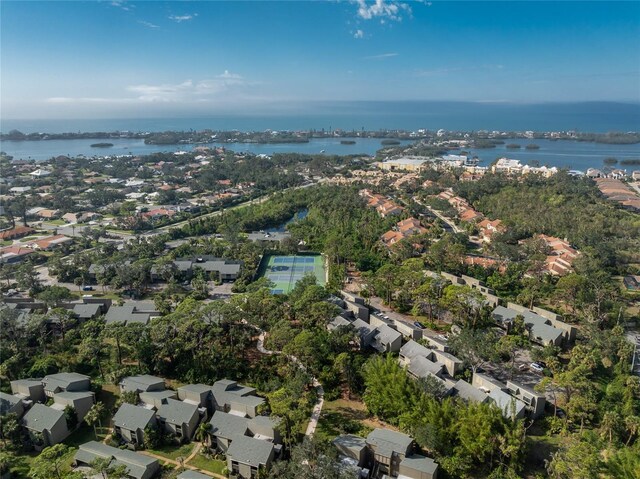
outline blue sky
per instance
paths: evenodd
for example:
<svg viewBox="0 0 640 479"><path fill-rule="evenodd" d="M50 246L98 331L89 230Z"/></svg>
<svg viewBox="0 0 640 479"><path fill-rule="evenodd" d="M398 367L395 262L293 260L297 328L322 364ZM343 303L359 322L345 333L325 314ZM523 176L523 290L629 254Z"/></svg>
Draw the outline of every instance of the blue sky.
<svg viewBox="0 0 640 479"><path fill-rule="evenodd" d="M89 118L200 113L285 111L290 105L311 102L362 100L446 100L479 102L640 101L640 2L420 2L355 0L323 2L318 1L150 2L107 1L97 2L0 2L1 104L3 118Z"/></svg>

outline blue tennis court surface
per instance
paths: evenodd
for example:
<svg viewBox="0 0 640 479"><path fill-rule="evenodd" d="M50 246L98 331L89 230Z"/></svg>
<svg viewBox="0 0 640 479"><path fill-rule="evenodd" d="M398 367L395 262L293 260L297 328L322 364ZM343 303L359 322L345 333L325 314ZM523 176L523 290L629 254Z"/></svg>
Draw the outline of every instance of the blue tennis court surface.
<svg viewBox="0 0 640 479"><path fill-rule="evenodd" d="M282 256L274 255L264 257L261 264L259 276L265 277L275 284L271 292L274 294L287 294L293 289L298 280L302 279L306 274L314 274L318 284L325 285L326 279L326 273L323 259L321 255L306 256Z"/></svg>

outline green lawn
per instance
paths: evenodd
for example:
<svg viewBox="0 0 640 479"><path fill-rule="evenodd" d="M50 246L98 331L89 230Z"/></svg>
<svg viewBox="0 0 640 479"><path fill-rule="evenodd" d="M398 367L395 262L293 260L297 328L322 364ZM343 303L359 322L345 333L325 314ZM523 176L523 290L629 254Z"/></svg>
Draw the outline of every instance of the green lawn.
<svg viewBox="0 0 640 479"><path fill-rule="evenodd" d="M78 448L79 446L88 442L97 440L101 442L105 438L109 431L107 427L96 427L98 433L98 437L96 440L93 427L83 424L80 428L73 432L63 443L74 448ZM103 421L104 424L107 421Z"/></svg>
<svg viewBox="0 0 640 479"><path fill-rule="evenodd" d="M350 401L342 399L332 401L325 401L321 416L319 420L316 435L322 439L331 440L341 434L353 434L365 437L373 428L369 424L368 415L363 403L355 401Z"/></svg>
<svg viewBox="0 0 640 479"><path fill-rule="evenodd" d="M196 443L190 443L178 446L174 445L169 445L161 447L157 449L148 449L149 452L168 458L168 459L175 460L179 457L186 458L192 451Z"/></svg>
<svg viewBox="0 0 640 479"><path fill-rule="evenodd" d="M34 460L40 453L34 451L29 453L18 454L16 457L16 464L12 467L13 477L20 478L28 477L29 472ZM71 448L68 453L64 456L61 469L63 473L71 471L74 457L76 452L76 448Z"/></svg>
<svg viewBox="0 0 640 479"><path fill-rule="evenodd" d="M188 466L189 465L196 467L200 469L219 474L223 474L223 470L224 470L226 466L226 462L224 461L206 457L202 454L197 454L193 459L188 462Z"/></svg>
<svg viewBox="0 0 640 479"><path fill-rule="evenodd" d="M55 219L57 220L52 220L45 222L48 224L57 226L61 226L66 224L66 222L62 219Z"/></svg>

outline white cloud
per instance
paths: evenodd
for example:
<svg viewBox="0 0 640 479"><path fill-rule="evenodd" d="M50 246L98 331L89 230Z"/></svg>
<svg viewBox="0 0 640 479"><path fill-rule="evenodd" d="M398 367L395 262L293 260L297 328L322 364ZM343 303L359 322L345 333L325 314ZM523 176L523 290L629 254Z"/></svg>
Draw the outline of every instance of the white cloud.
<svg viewBox="0 0 640 479"><path fill-rule="evenodd" d="M109 4L114 7L119 8L125 11L129 11L136 6L132 5L128 5L124 0L114 0Z"/></svg>
<svg viewBox="0 0 640 479"><path fill-rule="evenodd" d="M364 31L360 29L357 29L353 34L354 38L359 39L365 38L364 37Z"/></svg>
<svg viewBox="0 0 640 479"><path fill-rule="evenodd" d="M238 74L232 73L227 70L225 70L223 74L218 75L217 78L224 79L243 80L243 77Z"/></svg>
<svg viewBox="0 0 640 479"><path fill-rule="evenodd" d="M180 23L191 20L198 16L197 12L192 14L178 15L172 15L168 17L169 19L178 23Z"/></svg>
<svg viewBox="0 0 640 479"><path fill-rule="evenodd" d="M395 53L387 53L376 55L364 57L366 59L382 59L395 57L399 55L400 54L393 52Z"/></svg>
<svg viewBox="0 0 640 479"><path fill-rule="evenodd" d="M138 23L150 28L154 29L159 28L159 26L150 22L142 20L138 20Z"/></svg>
<svg viewBox="0 0 640 479"><path fill-rule="evenodd" d="M379 19L383 24L385 20L401 21L403 14L411 15L411 8L409 4L395 0L375 0L375 2L368 2L365 0L355 0L355 2L358 7L357 16L364 20Z"/></svg>
<svg viewBox="0 0 640 479"><path fill-rule="evenodd" d="M247 91L246 87L257 83L250 82L238 74L226 70L221 74L217 75L212 78L200 80L196 82L189 80L180 83L146 84L129 85L124 89L134 95L110 98L92 97L53 97L46 99L46 103L59 104L84 104L107 103L120 104L129 103L133 104L168 103L198 103L225 100L238 95L242 96Z"/></svg>

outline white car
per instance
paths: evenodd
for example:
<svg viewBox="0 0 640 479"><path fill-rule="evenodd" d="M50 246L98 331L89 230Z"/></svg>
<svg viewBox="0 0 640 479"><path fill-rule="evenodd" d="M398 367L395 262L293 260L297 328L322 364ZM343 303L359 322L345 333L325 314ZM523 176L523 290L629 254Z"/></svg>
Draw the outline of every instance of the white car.
<svg viewBox="0 0 640 479"><path fill-rule="evenodd" d="M534 362L530 364L530 368L535 371L538 372L542 373L544 371L544 367L541 365L537 363Z"/></svg>

